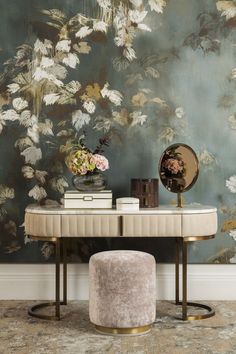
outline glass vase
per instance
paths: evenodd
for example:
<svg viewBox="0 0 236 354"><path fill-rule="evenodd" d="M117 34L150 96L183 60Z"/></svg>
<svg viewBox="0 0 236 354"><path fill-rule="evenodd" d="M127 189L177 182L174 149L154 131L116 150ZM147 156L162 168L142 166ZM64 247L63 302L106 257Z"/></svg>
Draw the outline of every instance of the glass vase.
<svg viewBox="0 0 236 354"><path fill-rule="evenodd" d="M72 178L72 183L75 188L79 191L87 192L94 191L100 191L105 189L107 184L105 178L102 173L98 172L93 172L95 173L88 173L85 175L74 175Z"/></svg>

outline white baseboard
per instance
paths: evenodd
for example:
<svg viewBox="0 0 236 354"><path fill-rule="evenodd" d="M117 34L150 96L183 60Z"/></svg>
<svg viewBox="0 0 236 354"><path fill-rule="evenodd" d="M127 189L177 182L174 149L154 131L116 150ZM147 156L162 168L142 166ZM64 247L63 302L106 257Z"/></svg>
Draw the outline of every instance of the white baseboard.
<svg viewBox="0 0 236 354"><path fill-rule="evenodd" d="M54 298L54 265L36 264L0 264L0 300L46 300ZM236 300L236 265L221 265L216 264L212 265L188 265L188 300ZM88 264L70 264L68 267L68 300L88 300ZM175 270L173 264L159 264L157 267L157 300L174 300L175 292Z"/></svg>

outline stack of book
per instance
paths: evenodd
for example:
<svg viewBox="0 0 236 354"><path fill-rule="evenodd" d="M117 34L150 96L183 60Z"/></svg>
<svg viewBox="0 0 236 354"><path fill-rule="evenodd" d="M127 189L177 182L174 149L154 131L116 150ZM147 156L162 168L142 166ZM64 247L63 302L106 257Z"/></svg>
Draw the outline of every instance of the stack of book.
<svg viewBox="0 0 236 354"><path fill-rule="evenodd" d="M88 192L81 192L74 190L69 191L71 190L65 192L64 197L64 207L67 208L71 208L92 209L111 209L112 207L112 191L110 190L104 190L97 192L98 191Z"/></svg>

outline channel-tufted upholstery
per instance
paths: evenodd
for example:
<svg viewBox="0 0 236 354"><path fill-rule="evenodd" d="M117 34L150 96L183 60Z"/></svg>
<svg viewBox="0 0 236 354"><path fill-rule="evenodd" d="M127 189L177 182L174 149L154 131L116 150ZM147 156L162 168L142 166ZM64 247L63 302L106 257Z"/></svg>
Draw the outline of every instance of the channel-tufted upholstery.
<svg viewBox="0 0 236 354"><path fill-rule="evenodd" d="M62 215L62 236L79 237L95 237L93 236L99 237L103 236L104 237L113 237L120 236L119 216L115 215Z"/></svg>
<svg viewBox="0 0 236 354"><path fill-rule="evenodd" d="M34 236L63 237L116 237L120 236L133 237L179 237L207 235L214 235L217 230L217 212L185 214L155 214L142 214L141 210L139 214L129 214L119 215L118 213L110 214L79 214L79 209L77 214L59 214L35 213L25 212L25 230L26 234Z"/></svg>

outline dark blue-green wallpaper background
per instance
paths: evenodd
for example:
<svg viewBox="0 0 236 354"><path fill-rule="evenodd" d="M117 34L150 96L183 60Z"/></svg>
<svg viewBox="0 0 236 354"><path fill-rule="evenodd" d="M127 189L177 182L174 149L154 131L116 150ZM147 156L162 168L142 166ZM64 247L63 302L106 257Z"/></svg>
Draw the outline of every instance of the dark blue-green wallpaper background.
<svg viewBox="0 0 236 354"><path fill-rule="evenodd" d="M219 211L219 231L215 240L204 243L197 243L190 248L190 261L202 263L235 263L236 213L235 203L236 177L235 153L236 149L236 107L235 82L236 78L235 59L236 20L229 12L225 2L184 0L162 2L161 11L151 11L151 1L142 1L148 13L131 28L137 32L132 44L137 58L127 59L122 51L125 46L117 46L113 39L122 35L122 30L115 31L111 23L106 33L96 30L82 37L76 34L81 26L91 27L91 19L83 25L68 25L69 19L79 13L96 18L104 14L94 0L88 1L61 0L27 1L0 1L0 60L1 70L0 93L0 262L37 262L52 261L53 247L49 243L29 242L24 234L24 209L27 204L44 200L49 203L60 202L65 189L71 188L71 175L65 165L61 147L71 138L86 131L86 143L91 149L96 146L98 138L106 134L110 136L110 146L103 152L110 162L110 169L105 173L115 198L130 195L130 177L158 177L158 160L164 149L172 143L181 142L188 144L197 152L200 164L200 175L195 187L184 195L185 201L217 206ZM69 246L70 261L86 262L91 254L100 250L122 248L138 249L153 253L160 262L173 260L173 240L135 239L93 239L72 241ZM65 96L65 103L46 105L44 96L52 93ZM57 43L64 40L69 41L70 51L74 56L69 64L64 61L69 52L56 49ZM173 203L176 197L160 186L160 204ZM43 9L59 9L63 14L61 18L64 28L55 21L55 16L41 13ZM66 85L72 81L80 82L82 88L70 96ZM100 94L106 82L114 90L115 100ZM53 73L53 77L41 79L34 76L37 68L47 73ZM53 67L43 67L41 61L43 56L54 61ZM97 107L94 113L85 109L84 102L91 102ZM27 102L27 107L17 105L15 99L19 97ZM145 23L152 31L139 29L139 23ZM118 90L122 96L122 102L116 102ZM39 50L36 44L37 38L44 47ZM51 47L47 49L45 39L51 40ZM119 10L113 8L113 16L119 16ZM15 93L13 87L13 83L19 85ZM60 27L52 26L46 22L55 23ZM76 114L76 124L71 118ZM142 12L142 6L135 10Z"/></svg>

